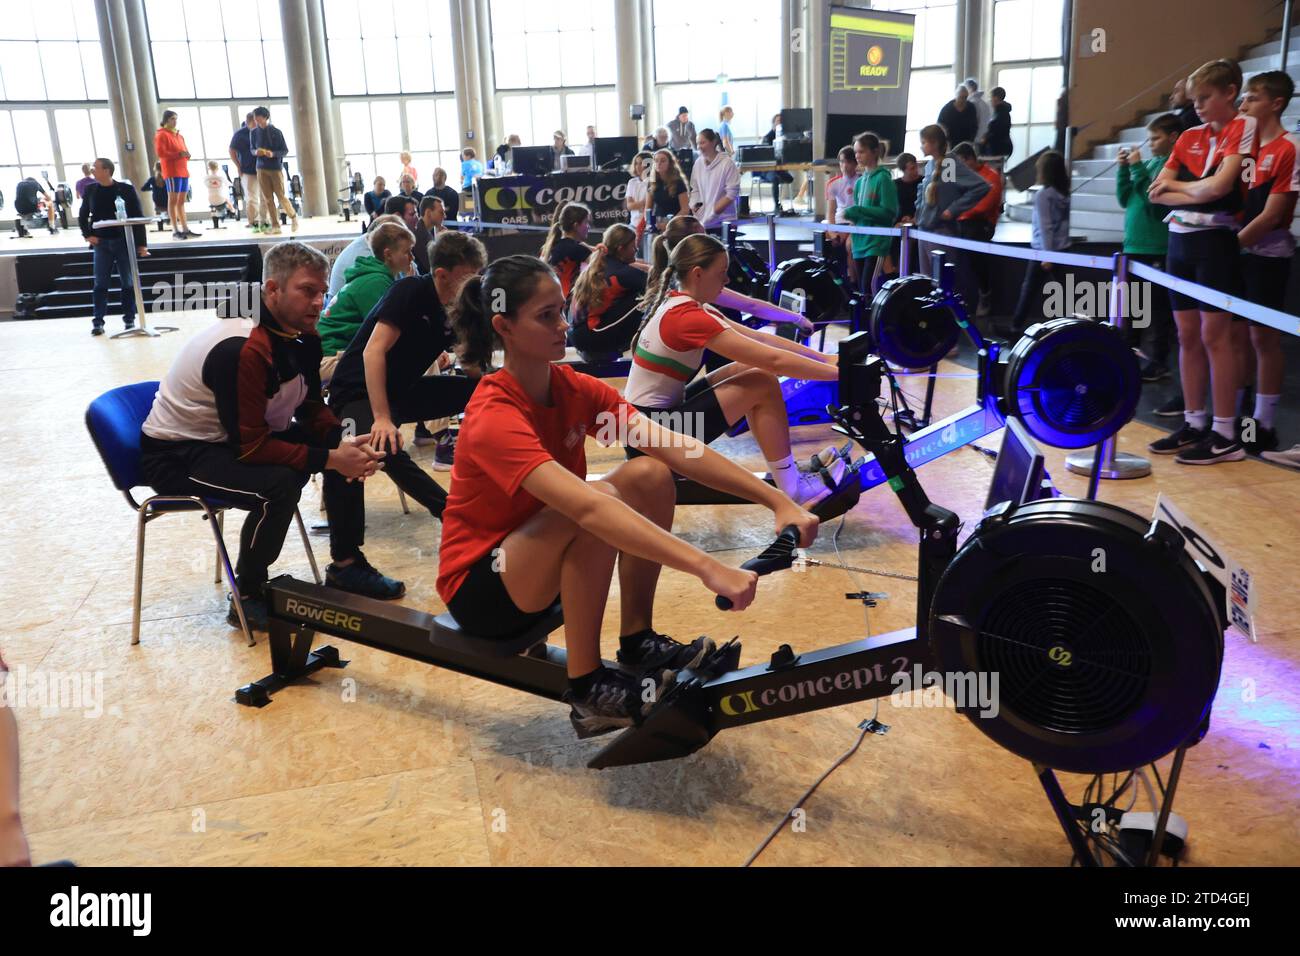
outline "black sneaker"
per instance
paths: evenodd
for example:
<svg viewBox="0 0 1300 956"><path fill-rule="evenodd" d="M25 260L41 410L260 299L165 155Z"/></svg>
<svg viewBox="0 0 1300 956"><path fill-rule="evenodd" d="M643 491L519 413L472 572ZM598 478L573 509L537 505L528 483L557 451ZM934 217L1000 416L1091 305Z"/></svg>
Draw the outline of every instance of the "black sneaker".
<svg viewBox="0 0 1300 956"><path fill-rule="evenodd" d="M421 447L437 443L438 437L429 430L424 422L417 422L414 435L414 443L417 447Z"/></svg>
<svg viewBox="0 0 1300 956"><path fill-rule="evenodd" d="M1171 417L1182 416L1185 411L1185 407L1183 399L1181 395L1176 395L1154 409L1152 413L1157 416L1166 417Z"/></svg>
<svg viewBox="0 0 1300 956"><path fill-rule="evenodd" d="M616 657L617 662L624 670L634 673L645 673L668 670L675 673L685 669L696 667L717 648L715 642L707 636L701 636L689 644L684 644L649 628L628 637L638 639L631 653L620 649Z"/></svg>
<svg viewBox="0 0 1300 956"><path fill-rule="evenodd" d="M1175 460L1179 464L1198 465L1207 465L1227 461L1240 461L1247 457L1241 442L1234 438L1227 440L1212 429L1202 441L1185 449L1178 454Z"/></svg>
<svg viewBox="0 0 1300 956"><path fill-rule="evenodd" d="M1152 360L1148 360L1141 365L1140 372L1141 380L1145 383L1152 383L1164 380L1170 377L1169 369L1162 363Z"/></svg>
<svg viewBox="0 0 1300 956"><path fill-rule="evenodd" d="M566 691L561 700L571 706L570 719L579 738L584 739L634 725L653 705L658 698L658 688L652 700L646 701L641 680L621 671L602 667L595 677L587 694L578 699L571 689Z"/></svg>
<svg viewBox="0 0 1300 956"><path fill-rule="evenodd" d="M92 326L91 335L94 336L100 336L105 334L105 329L103 323L97 323Z"/></svg>
<svg viewBox="0 0 1300 956"><path fill-rule="evenodd" d="M1246 452L1250 455L1259 456L1264 452L1275 452L1279 446L1277 430L1261 426L1256 422L1253 430L1254 441L1246 441L1243 436L1247 433L1245 428L1238 428L1237 436Z"/></svg>
<svg viewBox="0 0 1300 956"><path fill-rule="evenodd" d="M129 331L135 329L135 322L134 318L128 320L124 320L124 330Z"/></svg>
<svg viewBox="0 0 1300 956"><path fill-rule="evenodd" d="M453 468L456 443L456 435L450 428L439 433L436 439L433 467L435 471L449 472Z"/></svg>
<svg viewBox="0 0 1300 956"><path fill-rule="evenodd" d="M1148 446L1148 450L1157 454L1176 454L1205 440L1209 433L1209 429L1198 429L1185 422L1178 430L1163 438L1152 442Z"/></svg>
<svg viewBox="0 0 1300 956"><path fill-rule="evenodd" d="M265 601L259 598L251 597L242 597L241 602L247 624L250 631L264 633L268 632L268 607ZM228 602L229 606L226 620L231 627L237 629L242 628L232 595L228 595Z"/></svg>
<svg viewBox="0 0 1300 956"><path fill-rule="evenodd" d="M326 568L326 585L360 595L381 600L393 600L403 597L406 591L404 583L390 578L380 573L358 552L356 560L344 568L332 563Z"/></svg>

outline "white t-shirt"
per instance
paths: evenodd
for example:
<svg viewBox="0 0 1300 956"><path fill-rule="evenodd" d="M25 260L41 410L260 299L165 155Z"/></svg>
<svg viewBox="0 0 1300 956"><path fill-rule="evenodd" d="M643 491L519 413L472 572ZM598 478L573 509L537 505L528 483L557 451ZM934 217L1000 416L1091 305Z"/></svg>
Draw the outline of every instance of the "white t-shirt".
<svg viewBox="0 0 1300 956"><path fill-rule="evenodd" d="M834 199L836 205L835 224L848 224L848 220L844 214L844 210L853 205L855 188L860 174L850 179L841 174L831 179L827 185L826 191L828 199Z"/></svg>
<svg viewBox="0 0 1300 956"><path fill-rule="evenodd" d="M627 187L626 197L633 202L644 202L648 194L647 183L639 177L630 177ZM634 209L631 213L631 227L636 228L644 217L644 211Z"/></svg>
<svg viewBox="0 0 1300 956"><path fill-rule="evenodd" d="M208 201L209 205L222 205L227 201L225 193L225 179L219 174L213 173L206 176L204 180L208 190Z"/></svg>

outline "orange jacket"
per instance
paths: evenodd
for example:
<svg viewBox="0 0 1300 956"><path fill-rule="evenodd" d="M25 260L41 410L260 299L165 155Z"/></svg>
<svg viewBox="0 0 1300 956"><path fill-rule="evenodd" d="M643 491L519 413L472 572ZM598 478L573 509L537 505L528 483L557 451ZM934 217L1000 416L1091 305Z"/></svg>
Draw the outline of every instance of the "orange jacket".
<svg viewBox="0 0 1300 956"><path fill-rule="evenodd" d="M162 174L164 178L189 178L189 159L182 158L180 154L188 151L183 136L166 128L159 128L155 134L155 151L162 166Z"/></svg>
<svg viewBox="0 0 1300 956"><path fill-rule="evenodd" d="M985 219L994 225L998 221L1002 207L1003 189L1001 172L986 162L977 172L990 184L990 189L976 205L958 217L959 221L979 218Z"/></svg>

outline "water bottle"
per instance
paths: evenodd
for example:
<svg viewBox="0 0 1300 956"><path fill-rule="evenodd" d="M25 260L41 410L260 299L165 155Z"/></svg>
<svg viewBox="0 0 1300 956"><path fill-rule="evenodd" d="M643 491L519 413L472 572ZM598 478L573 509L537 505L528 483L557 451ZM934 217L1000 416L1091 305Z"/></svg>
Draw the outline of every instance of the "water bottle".
<svg viewBox="0 0 1300 956"><path fill-rule="evenodd" d="M123 197L120 195L115 198L115 216L117 220L125 220L127 217L127 213Z"/></svg>

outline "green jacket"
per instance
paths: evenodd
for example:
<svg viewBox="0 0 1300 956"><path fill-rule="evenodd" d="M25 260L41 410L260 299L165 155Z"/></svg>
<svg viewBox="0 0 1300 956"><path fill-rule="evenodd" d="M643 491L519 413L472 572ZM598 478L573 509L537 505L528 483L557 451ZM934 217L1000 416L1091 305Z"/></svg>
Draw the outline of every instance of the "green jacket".
<svg viewBox="0 0 1300 956"><path fill-rule="evenodd" d="M1166 256L1168 242L1168 226L1163 220L1170 207L1151 203L1147 196L1147 191L1168 158L1157 155L1135 166L1122 162L1117 169L1116 189L1118 203L1125 209L1124 252L1139 255Z"/></svg>
<svg viewBox="0 0 1300 956"><path fill-rule="evenodd" d="M321 314L318 326L323 356L331 356L346 349L370 311L396 279L382 261L368 254L357 258L345 273L345 284Z"/></svg>
<svg viewBox="0 0 1300 956"><path fill-rule="evenodd" d="M890 170L878 166L870 175L860 176L855 188L853 205L844 210L844 215L853 225L887 227L894 226L898 218L898 205L897 190ZM851 234L851 250L853 258L860 259L889 254L892 241L891 237L856 234Z"/></svg>

